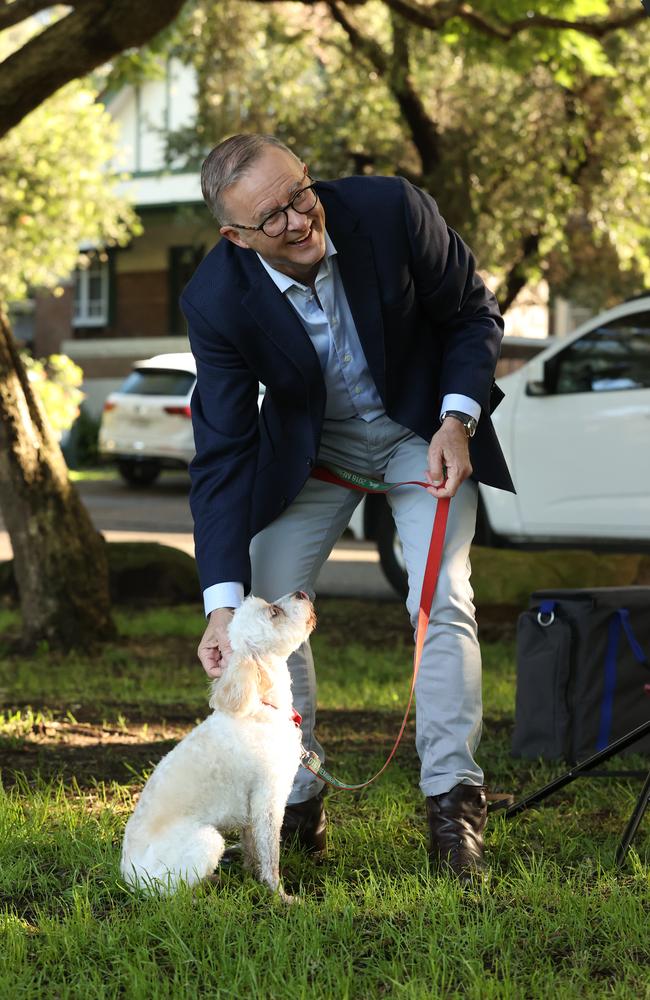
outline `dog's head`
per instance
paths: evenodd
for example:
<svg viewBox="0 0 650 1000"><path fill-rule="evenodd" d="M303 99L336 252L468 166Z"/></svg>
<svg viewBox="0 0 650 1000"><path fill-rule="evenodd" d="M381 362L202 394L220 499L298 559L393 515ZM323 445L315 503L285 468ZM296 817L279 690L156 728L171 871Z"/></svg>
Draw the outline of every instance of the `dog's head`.
<svg viewBox="0 0 650 1000"><path fill-rule="evenodd" d="M210 705L238 715L246 715L259 699L264 697L278 681L277 671L286 668L286 658L308 638L316 623L315 611L309 597L300 591L285 596L271 604L258 597L250 595L235 612L229 627L232 654L222 677L213 683Z"/></svg>

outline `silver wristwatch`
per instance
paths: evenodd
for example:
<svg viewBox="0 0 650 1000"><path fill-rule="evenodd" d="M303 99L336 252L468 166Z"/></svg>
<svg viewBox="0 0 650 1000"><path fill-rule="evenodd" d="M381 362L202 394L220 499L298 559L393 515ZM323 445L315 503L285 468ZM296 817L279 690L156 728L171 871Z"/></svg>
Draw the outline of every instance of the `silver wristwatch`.
<svg viewBox="0 0 650 1000"><path fill-rule="evenodd" d="M477 424L477 420L470 415L464 412L456 410L446 410L441 415L440 420L441 424L447 417L451 417L462 423L465 429L468 438L472 438L476 432Z"/></svg>

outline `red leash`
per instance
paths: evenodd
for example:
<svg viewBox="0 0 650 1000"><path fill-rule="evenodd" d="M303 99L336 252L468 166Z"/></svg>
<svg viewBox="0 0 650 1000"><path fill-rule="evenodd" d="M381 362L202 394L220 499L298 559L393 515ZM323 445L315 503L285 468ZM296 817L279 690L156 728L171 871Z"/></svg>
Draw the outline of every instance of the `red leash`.
<svg viewBox="0 0 650 1000"><path fill-rule="evenodd" d="M343 790L356 790L364 788L375 780L385 771L395 754L404 732L410 712L434 595L439 575L449 510L450 498L438 498L436 508L420 599L414 655L413 672L408 703L397 738L387 759L381 769L371 778L361 784L345 784L327 772L319 758L314 752L303 748L301 763L308 770L330 785ZM311 476L322 481L368 493L386 493L400 486L413 485L428 488L430 484L418 481L409 481L397 483L383 483L334 465L327 464L314 467Z"/></svg>

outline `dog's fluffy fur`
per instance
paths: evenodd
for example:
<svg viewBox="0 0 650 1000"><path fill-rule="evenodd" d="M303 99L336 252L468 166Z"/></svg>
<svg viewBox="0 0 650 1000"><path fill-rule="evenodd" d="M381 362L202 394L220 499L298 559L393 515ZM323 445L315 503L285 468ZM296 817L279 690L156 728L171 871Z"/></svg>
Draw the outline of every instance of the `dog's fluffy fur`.
<svg viewBox="0 0 650 1000"><path fill-rule="evenodd" d="M279 841L285 806L300 759L300 733L292 718L291 684L286 659L308 636L315 625L314 607L304 593L295 593L270 604L257 597L249 596L235 613L228 631L233 652L222 677L213 682L209 705L215 710L162 759L149 779L126 827L120 871L130 885L163 893L173 892L181 881L191 885L210 877L219 863L225 847L222 831L240 830L244 861L268 887L283 894L279 877Z"/></svg>

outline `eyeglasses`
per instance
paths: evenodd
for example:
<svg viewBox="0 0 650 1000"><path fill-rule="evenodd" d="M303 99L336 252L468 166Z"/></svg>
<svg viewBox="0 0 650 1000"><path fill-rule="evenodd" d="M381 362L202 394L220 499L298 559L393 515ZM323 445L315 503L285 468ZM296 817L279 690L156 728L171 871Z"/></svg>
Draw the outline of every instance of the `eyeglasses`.
<svg viewBox="0 0 650 1000"><path fill-rule="evenodd" d="M268 216L257 226L250 226L242 225L232 222L226 224L236 228L252 231L260 231L270 237L278 237L284 233L289 223L288 212L291 209L301 214L308 214L315 206L318 200L318 196L313 183L296 192L287 205L276 210ZM307 175L309 180L312 179Z"/></svg>

